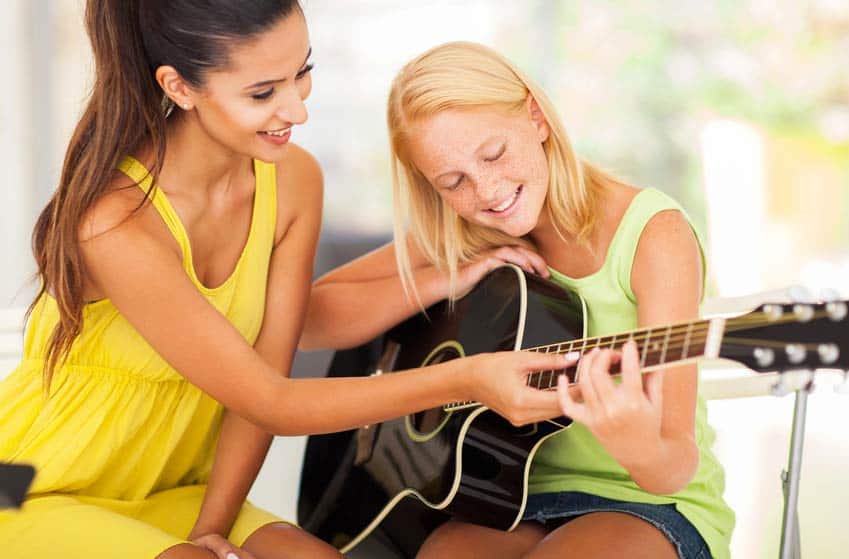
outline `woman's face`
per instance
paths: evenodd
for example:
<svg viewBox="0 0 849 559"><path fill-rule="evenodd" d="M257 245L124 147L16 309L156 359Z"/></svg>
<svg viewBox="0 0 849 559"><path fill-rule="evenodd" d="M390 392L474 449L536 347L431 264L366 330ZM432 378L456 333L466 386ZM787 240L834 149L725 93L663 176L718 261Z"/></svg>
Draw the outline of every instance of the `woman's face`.
<svg viewBox="0 0 849 559"><path fill-rule="evenodd" d="M515 237L526 235L536 226L547 195L549 174L547 160L541 143L548 138L549 129L535 102L530 97L525 111L513 114L500 110L483 108L447 109L414 123L410 130L408 148L413 163L447 203L464 219L479 225L496 229Z"/></svg>
<svg viewBox="0 0 849 559"><path fill-rule="evenodd" d="M209 135L233 151L266 161L279 160L290 137L293 125L304 123L308 117L304 102L311 90L311 49L306 23L300 11L296 10L267 31L246 43L237 44L230 49L228 67L207 74L203 88L194 98L199 123Z"/></svg>

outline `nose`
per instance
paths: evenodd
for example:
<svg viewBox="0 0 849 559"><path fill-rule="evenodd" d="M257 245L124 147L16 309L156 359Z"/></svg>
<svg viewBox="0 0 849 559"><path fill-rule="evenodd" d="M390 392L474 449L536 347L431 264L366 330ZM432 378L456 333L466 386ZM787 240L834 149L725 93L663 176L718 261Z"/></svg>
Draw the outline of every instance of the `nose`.
<svg viewBox="0 0 849 559"><path fill-rule="evenodd" d="M500 202L500 197L504 195L505 188L499 188L499 182L496 177L483 173L479 173L474 177L475 189L475 193L479 206L485 209L491 208Z"/></svg>
<svg viewBox="0 0 849 559"><path fill-rule="evenodd" d="M308 114L304 100L296 87L290 87L286 89L286 94L281 97L281 102L276 113L279 118L285 122L295 125L303 124L308 119Z"/></svg>

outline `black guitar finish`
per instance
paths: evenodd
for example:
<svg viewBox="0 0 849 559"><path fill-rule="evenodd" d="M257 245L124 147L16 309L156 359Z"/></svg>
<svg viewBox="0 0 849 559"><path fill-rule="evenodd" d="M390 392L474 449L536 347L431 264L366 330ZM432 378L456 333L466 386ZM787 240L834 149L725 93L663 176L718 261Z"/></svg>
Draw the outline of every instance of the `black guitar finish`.
<svg viewBox="0 0 849 559"><path fill-rule="evenodd" d="M559 424L545 422L517 429L494 413L480 407L446 412L441 407L383 423L365 430L310 437L305 454L298 511L299 524L312 533L342 549L347 549L357 536L369 530L367 542L354 542L361 554L369 547L368 557L413 557L428 533L451 516L507 530L517 522L524 507L525 481L531 456L541 440L570 424L565 417ZM330 376L346 376L374 369L383 348L398 343L399 350L392 370L408 369L477 353L526 348L579 338L584 334L582 301L545 280L523 274L507 266L492 273L468 295L455 303L453 310L444 301L401 324L378 341L349 352L338 352L331 365ZM384 520L380 518L384 509L392 509ZM461 464L458 476L458 453Z"/></svg>
<svg viewBox="0 0 849 559"><path fill-rule="evenodd" d="M298 512L299 523L307 530L354 557L412 558L428 535L449 517L503 530L511 530L520 519L526 504L527 476L535 452L545 439L568 427L570 420L562 418L517 428L475 402L466 408L459 403L348 432L309 437L304 461ZM380 374L437 363L466 355L502 350L585 351L594 347L620 349L630 339L637 343L643 372L705 357L734 359L759 372L826 369L849 369L849 301L809 304L767 304L734 318L699 319L592 338L584 337L584 303L577 295L510 265L495 270L451 308L445 301L430 308L427 314L411 318L369 345L335 355L329 375L348 376L377 369ZM528 385L543 389L554 386L558 375L564 373L574 382L574 370L531 373Z"/></svg>

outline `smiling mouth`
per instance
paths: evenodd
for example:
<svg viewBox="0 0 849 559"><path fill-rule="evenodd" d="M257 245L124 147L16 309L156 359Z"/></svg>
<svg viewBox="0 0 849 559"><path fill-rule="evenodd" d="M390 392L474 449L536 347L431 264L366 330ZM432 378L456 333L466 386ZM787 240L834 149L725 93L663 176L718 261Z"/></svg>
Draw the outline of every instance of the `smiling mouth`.
<svg viewBox="0 0 849 559"><path fill-rule="evenodd" d="M490 213L497 214L503 213L509 209L515 204L519 197L523 189L523 185L520 185L514 192L512 196L505 200L499 205L488 209L484 210Z"/></svg>
<svg viewBox="0 0 849 559"><path fill-rule="evenodd" d="M280 137L284 136L289 132L291 128L283 128L285 129L274 130L260 131L259 133L273 136Z"/></svg>

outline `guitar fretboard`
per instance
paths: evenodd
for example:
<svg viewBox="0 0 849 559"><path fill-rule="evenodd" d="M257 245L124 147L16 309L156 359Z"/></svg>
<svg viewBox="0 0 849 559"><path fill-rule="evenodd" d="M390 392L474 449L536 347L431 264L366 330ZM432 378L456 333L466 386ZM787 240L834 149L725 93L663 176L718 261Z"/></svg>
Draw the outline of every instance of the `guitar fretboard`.
<svg viewBox="0 0 849 559"><path fill-rule="evenodd" d="M645 372L673 363L687 361L704 356L708 337L709 321L705 320L694 321L651 328L647 328L614 335L582 339L529 349L532 351L566 354L571 352L586 353L595 348L621 350L622 346L632 340L636 342L639 351L641 369ZM556 388L558 376L566 375L570 382L575 382L576 366L565 369L541 371L530 374L527 385L541 389ZM610 372L615 375L620 372L619 363L611 366Z"/></svg>

